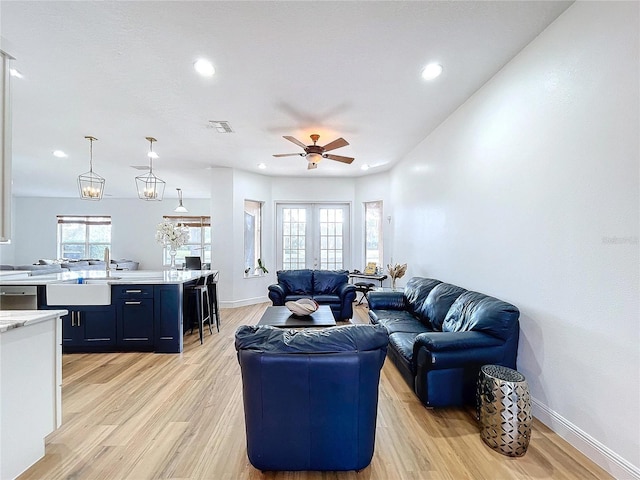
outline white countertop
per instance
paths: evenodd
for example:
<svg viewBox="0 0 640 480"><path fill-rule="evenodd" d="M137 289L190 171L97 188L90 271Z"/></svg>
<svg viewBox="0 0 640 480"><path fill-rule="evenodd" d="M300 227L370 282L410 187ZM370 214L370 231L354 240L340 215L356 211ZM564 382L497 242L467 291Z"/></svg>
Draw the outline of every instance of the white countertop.
<svg viewBox="0 0 640 480"><path fill-rule="evenodd" d="M0 277L0 286L19 285L29 285L33 286L44 285L55 283L76 283L79 278L88 279L105 279L107 284L179 284L188 282L210 273L218 274L218 270L189 270L172 272L166 271L124 270L121 271L115 270L110 271L110 278L106 278L106 272L101 270L89 270L87 271L76 271L53 274L14 278L4 278Z"/></svg>
<svg viewBox="0 0 640 480"><path fill-rule="evenodd" d="M12 310L0 311L0 334L12 329L54 319L67 314L67 310L62 309L60 310Z"/></svg>

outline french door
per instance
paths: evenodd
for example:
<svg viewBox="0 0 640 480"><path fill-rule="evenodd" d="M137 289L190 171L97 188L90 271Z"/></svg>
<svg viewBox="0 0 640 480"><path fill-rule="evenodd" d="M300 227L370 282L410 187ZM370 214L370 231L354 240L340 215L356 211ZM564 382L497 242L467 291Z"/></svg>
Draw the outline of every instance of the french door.
<svg viewBox="0 0 640 480"><path fill-rule="evenodd" d="M350 212L349 205L343 203L301 204L283 203L277 205L277 239L276 243L277 251L276 260L278 269L299 269L306 268L327 270L348 269L351 263L350 254Z"/></svg>

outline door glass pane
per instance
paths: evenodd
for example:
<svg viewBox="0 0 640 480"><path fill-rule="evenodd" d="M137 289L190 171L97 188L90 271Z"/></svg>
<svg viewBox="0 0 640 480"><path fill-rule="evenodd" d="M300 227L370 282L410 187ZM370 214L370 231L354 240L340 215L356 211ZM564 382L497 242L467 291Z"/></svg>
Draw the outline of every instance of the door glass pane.
<svg viewBox="0 0 640 480"><path fill-rule="evenodd" d="M283 260L283 269L301 269L306 267L305 237L306 233L306 213L305 209L293 208L283 208L282 217L283 217L282 234L283 250L282 254Z"/></svg>
<svg viewBox="0 0 640 480"><path fill-rule="evenodd" d="M320 208L320 269L330 270L343 269L342 254L342 222L343 217L342 212L342 208Z"/></svg>

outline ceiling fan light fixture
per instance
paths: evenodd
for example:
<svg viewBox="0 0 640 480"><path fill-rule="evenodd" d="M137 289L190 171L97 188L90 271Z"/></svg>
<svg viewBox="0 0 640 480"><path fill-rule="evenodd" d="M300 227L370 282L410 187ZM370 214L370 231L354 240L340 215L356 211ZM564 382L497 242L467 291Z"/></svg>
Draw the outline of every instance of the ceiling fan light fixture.
<svg viewBox="0 0 640 480"><path fill-rule="evenodd" d="M432 80L438 77L442 73L443 69L442 65L437 63L431 63L426 65L422 71L422 78L425 80Z"/></svg>
<svg viewBox="0 0 640 480"><path fill-rule="evenodd" d="M321 154L315 153L308 153L306 156L306 158L309 163L313 163L315 164L319 163L322 159L323 158Z"/></svg>

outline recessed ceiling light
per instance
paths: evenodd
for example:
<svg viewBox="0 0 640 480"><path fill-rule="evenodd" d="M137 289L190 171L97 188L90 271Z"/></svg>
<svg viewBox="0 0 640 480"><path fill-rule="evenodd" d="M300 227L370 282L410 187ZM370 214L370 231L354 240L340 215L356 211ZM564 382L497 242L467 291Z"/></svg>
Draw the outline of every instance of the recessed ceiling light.
<svg viewBox="0 0 640 480"><path fill-rule="evenodd" d="M10 75L13 77L19 78L23 78L23 75L18 70L14 68L10 68L9 71Z"/></svg>
<svg viewBox="0 0 640 480"><path fill-rule="evenodd" d="M360 168L361 168L361 170L365 171L369 169L371 167L367 164L363 164Z"/></svg>
<svg viewBox="0 0 640 480"><path fill-rule="evenodd" d="M423 79L428 80L432 80L436 78L441 74L443 69L442 65L435 63L430 63L423 68L422 75Z"/></svg>
<svg viewBox="0 0 640 480"><path fill-rule="evenodd" d="M266 164L262 163L260 163L259 165L258 163L258 168L261 169L266 169Z"/></svg>
<svg viewBox="0 0 640 480"><path fill-rule="evenodd" d="M213 76L215 72L215 69L211 62L205 59L198 59L194 64L194 68L200 75L208 77Z"/></svg>
<svg viewBox="0 0 640 480"><path fill-rule="evenodd" d="M69 156L63 151L59 150L58 150L56 150L52 152L55 157L60 158L65 158Z"/></svg>

